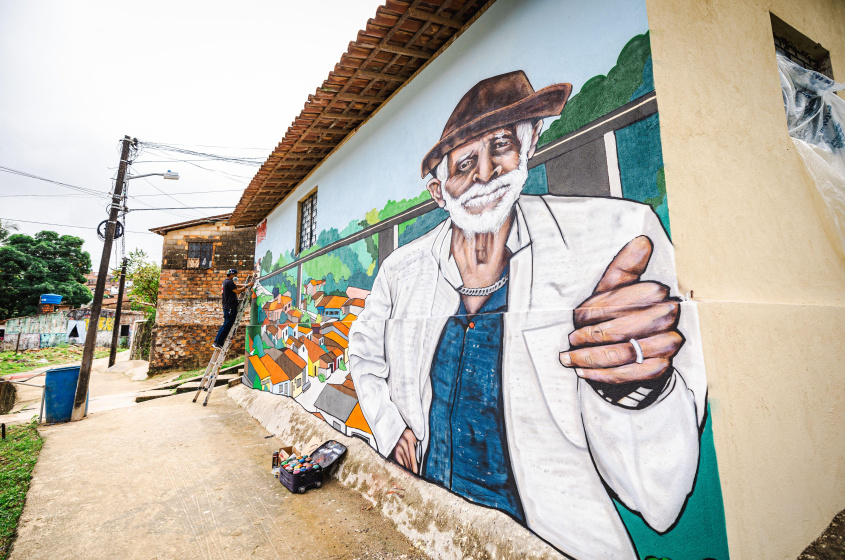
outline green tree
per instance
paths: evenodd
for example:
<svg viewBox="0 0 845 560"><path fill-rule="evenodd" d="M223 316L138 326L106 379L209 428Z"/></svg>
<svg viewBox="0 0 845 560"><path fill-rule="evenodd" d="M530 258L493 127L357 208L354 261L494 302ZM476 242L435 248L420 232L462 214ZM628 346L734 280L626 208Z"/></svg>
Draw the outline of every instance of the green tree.
<svg viewBox="0 0 845 560"><path fill-rule="evenodd" d="M128 294L133 300L133 308L142 309L148 312L154 312L157 300L161 270L158 264L150 260L145 251L141 249L134 249L128 257L126 280L132 284ZM111 274L119 275L120 269L114 269Z"/></svg>
<svg viewBox="0 0 845 560"><path fill-rule="evenodd" d="M4 224L0 219L0 245L5 244L9 237L11 231L19 231L19 226L13 222L7 220Z"/></svg>
<svg viewBox="0 0 845 560"><path fill-rule="evenodd" d="M33 236L18 234L9 236L4 245L0 247L0 319L36 314L40 295L48 292L63 295L63 302L76 307L91 301L92 297L91 291L84 285L86 281L84 275L92 269L89 252L82 251L83 239L66 235L62 236L52 231L42 231Z"/></svg>

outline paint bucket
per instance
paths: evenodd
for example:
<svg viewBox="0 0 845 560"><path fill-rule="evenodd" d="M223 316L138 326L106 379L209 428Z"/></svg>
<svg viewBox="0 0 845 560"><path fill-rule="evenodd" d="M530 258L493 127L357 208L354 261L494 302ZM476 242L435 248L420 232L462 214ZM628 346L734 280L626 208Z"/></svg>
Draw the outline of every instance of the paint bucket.
<svg viewBox="0 0 845 560"><path fill-rule="evenodd" d="M46 371L44 394L44 422L49 423L70 422L80 369L79 365L70 367L54 368ZM86 397L86 406L85 413L87 416L88 400Z"/></svg>

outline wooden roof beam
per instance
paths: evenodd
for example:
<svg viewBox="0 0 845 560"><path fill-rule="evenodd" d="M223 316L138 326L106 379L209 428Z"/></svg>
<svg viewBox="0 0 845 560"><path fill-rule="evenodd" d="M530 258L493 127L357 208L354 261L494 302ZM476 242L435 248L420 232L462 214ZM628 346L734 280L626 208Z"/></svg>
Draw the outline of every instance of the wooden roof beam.
<svg viewBox="0 0 845 560"><path fill-rule="evenodd" d="M424 21L429 21L432 23L439 23L440 25L444 25L453 29L459 29L463 26L455 20L427 12L424 10L418 10L415 8L408 8L408 15L413 18L420 19Z"/></svg>
<svg viewBox="0 0 845 560"><path fill-rule="evenodd" d="M395 82L400 83L404 82L408 79L407 76L403 76L395 74L388 74L381 72L374 72L362 70L359 70L355 76L372 80L382 80L388 82Z"/></svg>
<svg viewBox="0 0 845 560"><path fill-rule="evenodd" d="M296 144L297 147L312 148L332 148L336 146L340 142L336 141L316 142L309 142L301 141Z"/></svg>
<svg viewBox="0 0 845 560"><path fill-rule="evenodd" d="M336 96L337 99L344 101L358 102L373 103L379 103L383 102L387 98L367 95L352 94L350 93L341 93Z"/></svg>
<svg viewBox="0 0 845 560"><path fill-rule="evenodd" d="M430 58L434 53L421 50L404 48L388 44L380 44L377 48L383 51L395 54L398 54L415 58L426 59Z"/></svg>

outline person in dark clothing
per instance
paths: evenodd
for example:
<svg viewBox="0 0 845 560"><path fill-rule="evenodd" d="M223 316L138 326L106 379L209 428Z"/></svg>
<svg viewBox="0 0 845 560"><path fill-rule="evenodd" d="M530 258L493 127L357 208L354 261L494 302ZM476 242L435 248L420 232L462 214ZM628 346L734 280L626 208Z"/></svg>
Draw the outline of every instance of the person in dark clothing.
<svg viewBox="0 0 845 560"><path fill-rule="evenodd" d="M224 323L220 328L213 343L213 348L222 348L222 347L229 332L234 323L238 305L238 295L248 288L248 284L237 285L234 278L238 271L234 269L228 269L226 278L222 284L222 300Z"/></svg>

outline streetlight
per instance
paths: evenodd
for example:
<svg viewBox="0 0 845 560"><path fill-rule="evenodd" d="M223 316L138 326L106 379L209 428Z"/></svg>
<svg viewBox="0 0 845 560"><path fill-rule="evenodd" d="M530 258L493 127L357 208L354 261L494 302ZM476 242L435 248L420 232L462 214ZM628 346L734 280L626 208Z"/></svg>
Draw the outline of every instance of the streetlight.
<svg viewBox="0 0 845 560"><path fill-rule="evenodd" d="M162 173L150 173L126 177L126 181L133 179L151 176L161 176L165 179L172 180L178 180L179 176L178 172L174 172L170 170Z"/></svg>
<svg viewBox="0 0 845 560"><path fill-rule="evenodd" d="M119 340L120 322L125 284L125 280L127 265L127 258L124 256L121 263L121 268L113 328L112 338L110 348L108 367L113 366L116 360L116 353ZM138 175L126 176L125 181L138 178L153 176L161 176L165 179L170 180L179 180L179 173L168 170L166 172L160 173L150 173ZM124 223L125 219L126 208L124 208Z"/></svg>

